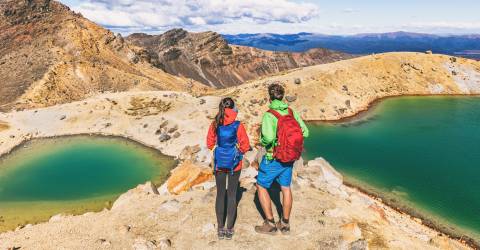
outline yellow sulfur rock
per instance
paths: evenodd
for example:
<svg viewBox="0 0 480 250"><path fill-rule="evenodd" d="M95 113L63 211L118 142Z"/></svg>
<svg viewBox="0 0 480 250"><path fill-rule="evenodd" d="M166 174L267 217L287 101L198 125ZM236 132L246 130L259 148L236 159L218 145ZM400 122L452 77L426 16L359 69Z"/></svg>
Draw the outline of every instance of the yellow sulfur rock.
<svg viewBox="0 0 480 250"><path fill-rule="evenodd" d="M213 177L212 170L209 168L197 166L189 161L186 161L182 163L171 172L171 177L167 181L167 188L170 193L175 194L179 194L186 191L190 190L194 186L205 182L209 180Z"/></svg>

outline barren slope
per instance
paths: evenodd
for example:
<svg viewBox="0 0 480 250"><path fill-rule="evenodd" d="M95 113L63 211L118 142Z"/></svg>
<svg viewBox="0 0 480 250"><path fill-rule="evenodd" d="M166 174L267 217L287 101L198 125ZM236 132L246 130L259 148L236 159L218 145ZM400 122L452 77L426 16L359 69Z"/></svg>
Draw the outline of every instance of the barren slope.
<svg viewBox="0 0 480 250"><path fill-rule="evenodd" d="M162 89L181 90L189 90L196 84L192 81L169 75L147 63L150 59L144 50L127 44L120 35L115 35L111 32L70 11L67 7L55 1L45 0L5 0L0 3L0 110L9 110L13 108L26 108L53 105L81 99L87 96L107 91L124 91L133 89L148 90Z"/></svg>

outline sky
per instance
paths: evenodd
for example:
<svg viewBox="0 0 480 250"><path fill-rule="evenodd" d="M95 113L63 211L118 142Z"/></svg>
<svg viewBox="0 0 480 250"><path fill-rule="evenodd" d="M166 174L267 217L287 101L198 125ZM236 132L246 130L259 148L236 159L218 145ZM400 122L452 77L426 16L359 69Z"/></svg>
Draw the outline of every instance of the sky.
<svg viewBox="0 0 480 250"><path fill-rule="evenodd" d="M302 32L307 32L340 35L367 33L377 33L401 31L440 34L480 34L480 1L475 0L294 0L59 0L77 12L82 13L85 17L114 31L126 34L137 32L142 32L154 34L161 33L173 28L182 28L192 31L214 31L224 34L253 33L271 33L288 34Z"/></svg>

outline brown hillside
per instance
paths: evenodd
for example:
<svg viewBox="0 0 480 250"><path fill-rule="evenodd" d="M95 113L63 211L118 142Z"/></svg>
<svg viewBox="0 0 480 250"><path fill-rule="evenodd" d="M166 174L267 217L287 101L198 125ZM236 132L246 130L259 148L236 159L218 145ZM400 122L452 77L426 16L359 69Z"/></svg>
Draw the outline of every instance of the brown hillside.
<svg viewBox="0 0 480 250"><path fill-rule="evenodd" d="M77 100L96 93L108 91L113 92L131 90L187 90L196 85L193 81L171 76L151 66L148 55L144 50L127 44L120 35L116 35L71 11L65 6L55 1L45 0L2 0L0 4L0 87L0 111L5 111L14 108L23 108L47 106Z"/></svg>
<svg viewBox="0 0 480 250"><path fill-rule="evenodd" d="M174 29L160 35L133 34L126 38L137 46L145 48L153 59L153 64L169 73L194 79L207 85L217 87L225 87L237 85L249 80L255 79L261 76L273 74L286 70L300 67L332 62L353 57L346 54L325 49L313 49L304 53L295 53L266 51L249 47L229 45L218 33L212 32L191 33L181 29Z"/></svg>

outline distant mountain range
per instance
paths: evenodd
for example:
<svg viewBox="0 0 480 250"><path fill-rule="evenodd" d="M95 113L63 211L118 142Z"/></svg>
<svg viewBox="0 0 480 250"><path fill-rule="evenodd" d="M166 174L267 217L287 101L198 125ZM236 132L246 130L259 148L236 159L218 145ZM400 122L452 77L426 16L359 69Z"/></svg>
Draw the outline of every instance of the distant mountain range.
<svg viewBox="0 0 480 250"><path fill-rule="evenodd" d="M268 33L260 34L251 34L223 35L230 44L250 46L266 50L287 51L301 52L313 48L321 47L353 54L365 54L389 52L409 51L416 52L423 52L430 50L434 53L439 53L467 57L480 59L480 35L437 35L416 33L400 32L394 32L390 33L368 34L349 35L347 36L318 34L312 33L282 34L272 34Z"/></svg>

